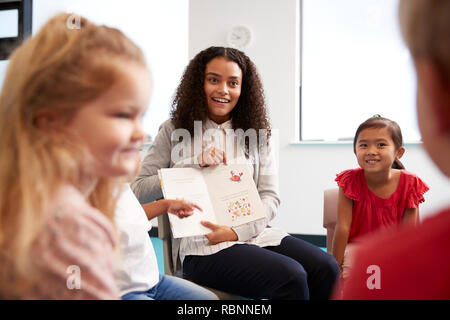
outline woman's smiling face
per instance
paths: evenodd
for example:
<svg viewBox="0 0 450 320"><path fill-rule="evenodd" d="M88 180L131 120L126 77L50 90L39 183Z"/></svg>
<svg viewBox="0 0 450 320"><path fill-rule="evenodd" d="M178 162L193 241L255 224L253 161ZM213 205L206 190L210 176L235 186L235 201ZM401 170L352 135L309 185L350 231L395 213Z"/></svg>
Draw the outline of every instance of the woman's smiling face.
<svg viewBox="0 0 450 320"><path fill-rule="evenodd" d="M206 66L205 72L204 87L207 102L209 118L215 122L220 124L230 119L230 114L238 102L241 93L242 77L242 71L238 64L224 57L218 57L211 60Z"/></svg>

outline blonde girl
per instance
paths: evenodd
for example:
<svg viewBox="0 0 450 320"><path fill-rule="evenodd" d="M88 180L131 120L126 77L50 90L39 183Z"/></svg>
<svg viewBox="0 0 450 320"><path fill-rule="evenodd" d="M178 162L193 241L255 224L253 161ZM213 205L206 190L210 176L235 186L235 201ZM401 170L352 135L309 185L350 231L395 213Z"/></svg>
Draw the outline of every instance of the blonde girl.
<svg viewBox="0 0 450 320"><path fill-rule="evenodd" d="M118 291L114 282L113 269L115 234L112 222L115 206L114 194L118 195L118 178L130 175L137 170L139 151L143 138L141 118L149 102L150 76L141 50L118 30L94 24L82 17L77 28L68 28L69 14L60 14L49 20L35 36L27 41L12 54L0 98L0 274L0 298L110 299L118 297Z"/></svg>

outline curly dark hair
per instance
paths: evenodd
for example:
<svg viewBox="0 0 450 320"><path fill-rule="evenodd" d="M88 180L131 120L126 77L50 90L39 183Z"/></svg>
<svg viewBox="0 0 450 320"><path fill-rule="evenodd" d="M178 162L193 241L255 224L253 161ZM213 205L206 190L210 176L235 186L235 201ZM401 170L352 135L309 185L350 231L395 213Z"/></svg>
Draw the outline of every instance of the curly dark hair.
<svg viewBox="0 0 450 320"><path fill-rule="evenodd" d="M267 129L267 140L271 134L270 123L267 114L263 86L255 66L248 56L243 52L233 48L219 47L212 46L206 49L197 54L189 63L182 77L174 97L171 110L171 118L176 128L183 128L188 130L193 137L194 131L194 121L203 121L207 119L208 115L207 101L204 89L204 85L206 65L213 59L217 57L223 57L238 64L242 72L242 82L241 93L238 102L230 114L232 122L233 129L241 129L246 130L252 128L256 130L263 129ZM248 143L246 143L246 154L248 151Z"/></svg>

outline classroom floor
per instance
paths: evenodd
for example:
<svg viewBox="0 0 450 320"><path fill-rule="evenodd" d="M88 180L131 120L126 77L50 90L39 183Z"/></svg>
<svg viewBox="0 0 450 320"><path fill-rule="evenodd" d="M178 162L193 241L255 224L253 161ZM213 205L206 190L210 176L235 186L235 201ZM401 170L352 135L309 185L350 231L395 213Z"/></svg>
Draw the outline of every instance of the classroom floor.
<svg viewBox="0 0 450 320"><path fill-rule="evenodd" d="M158 267L160 274L164 274L164 266L163 251L162 240L156 237L151 237L151 240L154 247L157 258L158 263ZM322 250L326 252L326 248L320 247Z"/></svg>

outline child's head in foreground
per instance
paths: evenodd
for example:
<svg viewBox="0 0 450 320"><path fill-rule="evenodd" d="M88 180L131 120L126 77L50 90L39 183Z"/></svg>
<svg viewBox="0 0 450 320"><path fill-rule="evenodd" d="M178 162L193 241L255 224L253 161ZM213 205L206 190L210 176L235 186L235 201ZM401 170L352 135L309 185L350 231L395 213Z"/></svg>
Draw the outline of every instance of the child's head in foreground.
<svg viewBox="0 0 450 320"><path fill-rule="evenodd" d="M413 58L417 74L417 109L418 123L425 149L444 174L450 177L450 42L450 0L401 0L399 9L400 23L403 35Z"/></svg>
<svg viewBox="0 0 450 320"><path fill-rule="evenodd" d="M137 170L139 150L143 137L141 118L148 105L150 96L150 77L142 51L119 30L95 24L81 17L79 28L68 28L69 14L60 14L49 20L38 33L15 50L11 56L0 97L0 155L0 266L0 281L17 278L24 274L28 264L27 255L32 243L38 236L46 219L52 196L62 185L69 184L73 185L88 198L90 204L112 220L115 202L112 196L114 188L118 185L116 179L131 174Z"/></svg>

